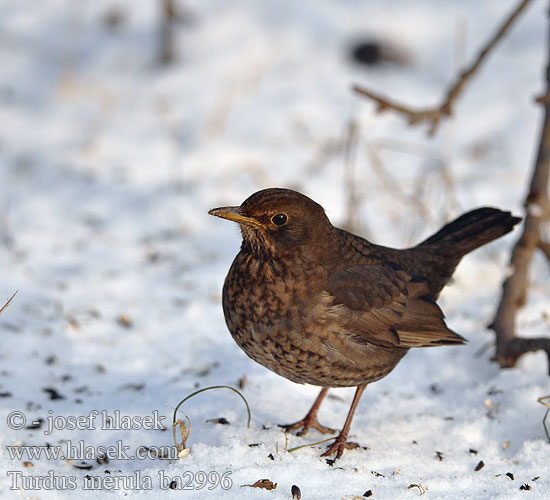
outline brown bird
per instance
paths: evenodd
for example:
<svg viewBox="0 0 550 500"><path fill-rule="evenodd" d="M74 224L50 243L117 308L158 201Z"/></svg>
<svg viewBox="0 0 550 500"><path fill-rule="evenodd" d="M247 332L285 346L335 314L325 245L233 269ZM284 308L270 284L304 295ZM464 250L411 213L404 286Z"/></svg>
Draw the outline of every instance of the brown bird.
<svg viewBox="0 0 550 500"><path fill-rule="evenodd" d="M351 447L347 440L352 418L366 385L385 377L411 348L463 344L466 340L446 326L443 313L435 301L463 255L509 232L521 219L499 209L484 207L466 213L415 247L401 250L380 246L332 225L321 206L304 195L288 189L272 188L256 192L240 205L211 209L209 214L236 222L240 225L243 239L241 248L230 269L223 288L223 307L226 323L234 339L249 357L278 374L295 382L321 386L322 390L304 420L284 426L287 430L301 429L300 436L312 428L324 433L335 432L317 422L317 412L329 388L356 386L356 392L344 425L335 441L322 456L342 455L344 448Z"/></svg>

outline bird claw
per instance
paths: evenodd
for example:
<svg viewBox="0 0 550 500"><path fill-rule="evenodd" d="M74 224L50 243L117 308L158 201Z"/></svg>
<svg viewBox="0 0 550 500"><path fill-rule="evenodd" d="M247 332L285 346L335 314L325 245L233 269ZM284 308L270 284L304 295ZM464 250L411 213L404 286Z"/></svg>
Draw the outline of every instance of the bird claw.
<svg viewBox="0 0 550 500"><path fill-rule="evenodd" d="M361 446L355 442L346 441L344 436L341 440L339 435L333 444L329 446L327 450L320 456L325 457L330 456L336 454L335 460L341 457L345 449L355 449Z"/></svg>
<svg viewBox="0 0 550 500"><path fill-rule="evenodd" d="M307 415L303 420L296 422L292 424L280 425L285 431L285 432L289 432L294 430L301 429L296 435L298 436L302 436L306 435L309 429L314 429L318 431L323 434L328 434L337 432L336 430L322 425L319 422L316 417L310 418L309 419Z"/></svg>

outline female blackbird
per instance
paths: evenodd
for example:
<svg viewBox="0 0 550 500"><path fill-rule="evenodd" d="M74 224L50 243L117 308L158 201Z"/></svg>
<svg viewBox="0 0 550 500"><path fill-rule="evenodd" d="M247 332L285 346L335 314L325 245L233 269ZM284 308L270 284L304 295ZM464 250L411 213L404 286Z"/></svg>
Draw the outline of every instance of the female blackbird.
<svg viewBox="0 0 550 500"><path fill-rule="evenodd" d="M321 206L304 195L288 189L272 188L254 193L238 207L223 207L210 210L209 214L239 223L243 239L241 248L230 269L223 288L223 309L228 328L237 343L249 357L278 374L298 383L309 383L323 388L304 420L285 426L287 430L301 429L300 436L312 428L325 432L334 432L317 421L318 409L329 388L357 386L355 396L341 432L323 456L335 454L337 459L350 444L346 442L354 412L366 385L386 376L412 347L464 344L465 339L446 326L443 313L435 301L460 260L467 253L509 232L521 219L494 208L480 208L463 215L417 246L401 250L380 246L332 225Z"/></svg>

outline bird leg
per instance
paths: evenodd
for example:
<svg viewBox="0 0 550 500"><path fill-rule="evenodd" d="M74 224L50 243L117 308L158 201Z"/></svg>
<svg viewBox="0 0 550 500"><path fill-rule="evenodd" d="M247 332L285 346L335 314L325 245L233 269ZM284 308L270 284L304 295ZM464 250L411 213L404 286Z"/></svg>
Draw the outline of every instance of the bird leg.
<svg viewBox="0 0 550 500"><path fill-rule="evenodd" d="M355 443L347 442L347 439L354 414L362 394L366 387L366 383L357 387L352 403L342 430L333 443L322 456L328 456L336 454L336 459L340 458L343 453L344 449L356 448L358 445Z"/></svg>
<svg viewBox="0 0 550 500"><path fill-rule="evenodd" d="M326 427L320 424L317 418L317 414L320 406L327 393L329 388L325 387L320 392L311 408L305 417L301 420L292 424L282 425L280 426L287 432L302 428L297 434L298 436L302 436L306 434L310 428L317 430L324 434L337 432L336 430Z"/></svg>

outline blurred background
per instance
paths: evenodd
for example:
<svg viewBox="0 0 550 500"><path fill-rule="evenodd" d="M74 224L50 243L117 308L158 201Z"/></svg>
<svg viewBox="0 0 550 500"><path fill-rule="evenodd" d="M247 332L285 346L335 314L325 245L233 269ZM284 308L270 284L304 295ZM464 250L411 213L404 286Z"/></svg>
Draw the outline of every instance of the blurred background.
<svg viewBox="0 0 550 500"><path fill-rule="evenodd" d="M181 0L2 0L0 8L0 303L20 291L0 319L2 342L0 385L2 412L21 405L38 415L54 404L57 411L86 413L87 408L122 408L128 413L175 403L195 387L225 382L234 385L243 375L259 383L248 386L260 421L296 420L296 404L283 411L277 402L283 394L314 395L315 389L295 386L248 360L226 332L220 302L221 286L241 239L237 228L206 215L209 207L239 204L256 190L281 185L300 190L324 206L331 220L381 244L402 247L418 242L454 216L480 205L494 205L520 214L537 145L541 113L533 99L543 91L548 2L534 1L494 50L455 104L455 113L429 138L425 124L412 127L392 112L378 113L375 105L351 90L355 83L417 108L438 104L456 75L471 61L517 2L510 0L329 0L325 1ZM514 237L510 235L466 258L441 300L452 327L472 340L468 349L418 354L417 361L395 371L401 387L392 393L390 375L372 394L373 407L418 390L430 410L435 365L439 386L449 383L456 404L477 405L484 416L483 394L500 374L486 351L481 359L474 354L493 339L485 327L494 313ZM519 440L540 436L540 414L522 412L543 393L544 353L522 357L523 383L536 388L509 402L517 411L509 417L526 425L516 430ZM544 294L533 294L520 319L519 332L528 335L548 335L550 316ZM537 255L531 290L548 292L549 268ZM460 391L481 381L481 391L466 399ZM63 399L50 404L48 388L57 390ZM261 388L272 387L273 399L264 402ZM222 434L205 439L224 444ZM215 414L219 404L214 401L208 409ZM224 408L235 408L230 396Z"/></svg>

